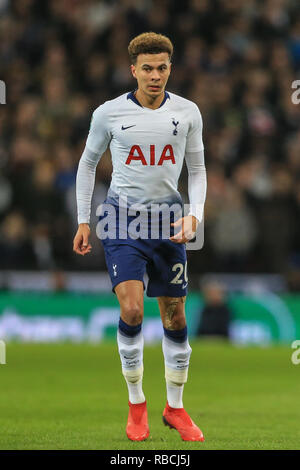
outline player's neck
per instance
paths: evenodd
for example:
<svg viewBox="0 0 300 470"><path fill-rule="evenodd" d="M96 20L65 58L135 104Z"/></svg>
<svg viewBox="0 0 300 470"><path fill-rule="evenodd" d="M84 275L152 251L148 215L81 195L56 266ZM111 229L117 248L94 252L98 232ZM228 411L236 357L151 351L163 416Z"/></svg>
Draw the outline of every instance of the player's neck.
<svg viewBox="0 0 300 470"><path fill-rule="evenodd" d="M140 89L138 89L135 93L136 98L143 107L146 107L151 109L155 109L159 108L164 99L165 94L165 90L159 95L153 98L147 95Z"/></svg>

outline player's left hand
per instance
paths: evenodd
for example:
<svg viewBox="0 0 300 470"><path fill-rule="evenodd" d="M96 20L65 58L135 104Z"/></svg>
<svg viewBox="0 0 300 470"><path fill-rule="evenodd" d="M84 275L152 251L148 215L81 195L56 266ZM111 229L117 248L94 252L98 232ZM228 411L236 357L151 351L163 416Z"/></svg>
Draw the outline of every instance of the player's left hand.
<svg viewBox="0 0 300 470"><path fill-rule="evenodd" d="M180 227L181 230L176 234L173 236L169 238L172 242L182 244L187 242L193 239L195 235L199 222L197 218L193 215L189 215L179 219L174 223L171 223L171 226L175 227Z"/></svg>

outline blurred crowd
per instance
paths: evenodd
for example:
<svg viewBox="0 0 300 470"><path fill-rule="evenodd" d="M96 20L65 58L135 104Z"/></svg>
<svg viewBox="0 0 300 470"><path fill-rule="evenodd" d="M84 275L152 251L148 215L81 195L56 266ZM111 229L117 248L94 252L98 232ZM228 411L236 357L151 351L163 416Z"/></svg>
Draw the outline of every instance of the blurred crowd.
<svg viewBox="0 0 300 470"><path fill-rule="evenodd" d="M165 34L174 42L173 68L167 89L196 102L203 116L205 155L208 180L208 189L205 210L205 241L204 250L189 252L190 273L219 272L279 272L288 275L293 283L300 269L300 105L292 103L292 83L300 75L300 4L298 0L111 0L13 0L0 0L0 79L5 81L7 88L7 104L0 107L0 269L105 269L103 250L95 234L92 238L92 255L79 257L72 253L72 240L77 228L75 181L78 162L85 144L92 112L101 103L136 87L130 72L127 47L130 40L140 32L153 31ZM111 168L110 153L106 152L98 165L95 190L92 224L96 222L95 207L103 201L110 182ZM187 198L187 175L184 169L179 188Z"/></svg>

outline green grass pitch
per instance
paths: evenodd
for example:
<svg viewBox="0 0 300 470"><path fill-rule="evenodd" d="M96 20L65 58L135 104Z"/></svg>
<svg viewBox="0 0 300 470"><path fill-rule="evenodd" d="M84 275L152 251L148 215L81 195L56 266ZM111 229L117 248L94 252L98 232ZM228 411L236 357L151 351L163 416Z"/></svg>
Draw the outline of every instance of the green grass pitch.
<svg viewBox="0 0 300 470"><path fill-rule="evenodd" d="M124 450L128 449L145 450L240 449L300 449L300 365L293 365L291 361L292 350L289 346L268 348L252 347L238 347L218 342L194 342L188 382L185 387L184 398L185 408L204 433L206 441L202 443L183 442L177 432L164 426L161 415L166 401L163 360L161 345L146 346L144 353L144 390L148 404L150 436L146 442L132 442L127 439L125 429L128 411L127 399L127 388L120 372L120 363L116 343L106 343L98 345L82 344L7 344L7 364L0 366L0 449L97 449Z"/></svg>

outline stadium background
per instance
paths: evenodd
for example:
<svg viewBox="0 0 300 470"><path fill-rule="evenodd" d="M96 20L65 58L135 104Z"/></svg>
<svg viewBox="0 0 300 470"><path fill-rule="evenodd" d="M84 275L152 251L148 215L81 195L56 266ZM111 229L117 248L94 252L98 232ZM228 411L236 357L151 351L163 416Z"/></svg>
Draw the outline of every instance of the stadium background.
<svg viewBox="0 0 300 470"><path fill-rule="evenodd" d="M203 285L217 279L234 304L231 309L235 337L256 342L284 337L290 340L297 337L299 329L300 247L300 106L292 103L292 83L298 76L300 65L300 6L294 0L258 1L193 0L187 1L153 0L95 1L56 0L41 2L34 0L0 1L0 77L7 86L7 104L0 106L0 290L10 293L10 301L1 293L0 337L16 337L20 328L13 328L14 319L27 314L13 293L29 291L34 305L36 291L61 292L90 295L101 304L101 294L109 292L103 249L93 230L91 256L79 257L72 252L72 240L77 227L75 191L76 170L85 142L92 112L101 103L133 88L136 84L130 74L127 47L129 40L141 32L151 30L169 35L175 46L173 69L167 88L196 102L203 114L205 153L208 181L207 199L205 209L205 249L188 253L190 289L199 299L191 315L201 317ZM98 166L94 197L92 227L96 225L95 208L103 201L110 181L111 159L108 151ZM180 181L180 191L187 202L187 176L185 168ZM49 314L48 299L39 300L39 315ZM290 323L289 334L271 332L274 320L279 331L285 323ZM264 322L250 302L256 302L269 320ZM239 296L251 295L246 308L240 306ZM151 302L153 317L158 315L157 307Z"/></svg>
<svg viewBox="0 0 300 470"><path fill-rule="evenodd" d="M195 101L202 112L208 188L205 210L205 241L203 250L188 252L190 291L187 301L187 318L192 349L191 373L185 389L185 406L206 434L206 449L299 449L299 353L291 348L292 341L300 338L300 106L292 103L292 83L300 76L300 6L298 0L159 0L48 0L0 0L0 79L6 83L6 105L0 105L0 339L6 342L6 365L3 364L3 344L0 340L0 404L1 426L0 449L137 449L125 436L124 428L127 416L127 396L116 347L115 337L119 311L116 299L111 293L101 245L94 233L96 219L93 214L92 255L77 257L72 251L72 240L77 228L75 190L76 169L83 149L93 110L102 102L134 88L135 83L130 75L127 46L131 38L144 31L162 32L170 37L175 47L172 73L167 89ZM165 398L163 364L160 339L162 332L156 300L145 298L145 391L148 397L151 438L138 449L195 449L196 443L182 443L174 432L166 433L161 424L161 413ZM111 161L107 152L98 166L92 214L104 198L110 181ZM230 340L218 341L195 337L205 318L210 333L220 332ZM187 202L187 174L185 168L180 181L180 190Z"/></svg>

